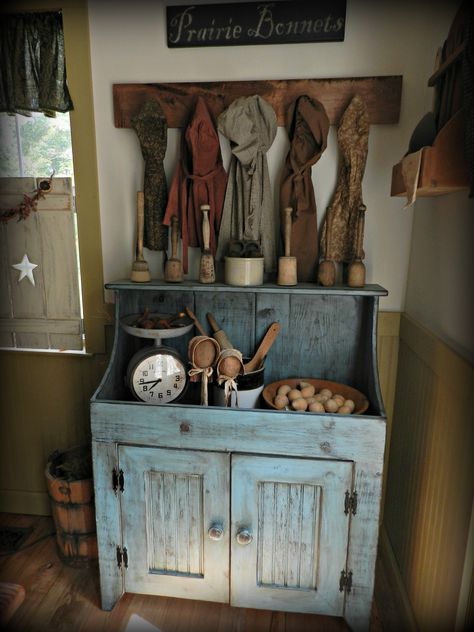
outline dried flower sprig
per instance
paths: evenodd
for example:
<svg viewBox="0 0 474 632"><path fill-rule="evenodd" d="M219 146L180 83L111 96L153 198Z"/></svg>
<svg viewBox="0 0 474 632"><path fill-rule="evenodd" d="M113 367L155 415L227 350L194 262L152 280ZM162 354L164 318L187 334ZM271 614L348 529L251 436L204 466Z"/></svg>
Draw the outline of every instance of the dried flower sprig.
<svg viewBox="0 0 474 632"><path fill-rule="evenodd" d="M32 197L26 194L23 195L23 201L15 207L6 210L2 209L0 211L0 222L6 223L18 215L18 221L26 220L26 219L32 212L36 212L39 199L45 198L45 195L51 191L51 185L54 175L54 171L49 178L40 181L38 188L34 189Z"/></svg>

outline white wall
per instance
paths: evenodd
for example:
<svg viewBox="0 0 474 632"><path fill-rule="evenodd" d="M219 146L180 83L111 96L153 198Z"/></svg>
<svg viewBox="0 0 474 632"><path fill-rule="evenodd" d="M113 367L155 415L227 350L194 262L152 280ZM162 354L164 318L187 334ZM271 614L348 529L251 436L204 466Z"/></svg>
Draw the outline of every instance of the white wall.
<svg viewBox="0 0 474 632"><path fill-rule="evenodd" d="M117 2L113 0L89 0L89 12L95 115L100 188L101 219L105 281L129 277L133 251L135 192L143 186L143 162L137 137L132 129L115 129L113 122L112 87L113 83L319 78L388 75L404 75L400 124L371 126L368 161L363 186L364 198L367 208L365 240L367 283L380 283L389 290L389 296L380 303L383 310L402 310L404 306L413 215L413 210L403 210L403 200L390 197L391 168L405 153L413 128L431 105L426 83L433 67L436 48L445 40L457 3L448 2L348 0L345 42L183 49L168 49L166 44L165 4L183 4L183 0ZM331 128L328 149L312 171L320 221L334 191L337 173L337 150L335 129ZM285 131L280 128L277 138L268 155L271 175L277 192L278 178L288 145ZM168 180L172 174L177 155L179 132L171 129L165 163ZM145 251L154 278L162 277L162 254ZM190 277L195 278L197 272L193 268ZM225 159L229 157L223 146Z"/></svg>
<svg viewBox="0 0 474 632"><path fill-rule="evenodd" d="M474 268L474 200L468 198L468 192L461 192L437 198L423 198L417 201L415 206L412 245L407 285L406 312L438 336L469 361L474 363L474 284L472 276Z"/></svg>

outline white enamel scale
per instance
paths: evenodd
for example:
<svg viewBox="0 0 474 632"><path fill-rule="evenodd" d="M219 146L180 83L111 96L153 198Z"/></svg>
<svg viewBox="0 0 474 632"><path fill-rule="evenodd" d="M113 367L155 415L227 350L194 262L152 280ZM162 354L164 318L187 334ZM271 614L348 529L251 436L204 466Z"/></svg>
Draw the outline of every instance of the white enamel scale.
<svg viewBox="0 0 474 632"><path fill-rule="evenodd" d="M153 346L142 348L134 354L128 365L126 376L126 383L135 398L146 403L158 405L171 403L180 399L185 392L188 380L185 362L176 350L165 346L161 342L162 338L171 338L183 335L192 329L193 323L180 327L173 327L169 329L144 329L131 325L138 320L139 315L131 315L121 320L122 327L131 335L143 338L153 339ZM166 316L156 314L149 317L163 318Z"/></svg>

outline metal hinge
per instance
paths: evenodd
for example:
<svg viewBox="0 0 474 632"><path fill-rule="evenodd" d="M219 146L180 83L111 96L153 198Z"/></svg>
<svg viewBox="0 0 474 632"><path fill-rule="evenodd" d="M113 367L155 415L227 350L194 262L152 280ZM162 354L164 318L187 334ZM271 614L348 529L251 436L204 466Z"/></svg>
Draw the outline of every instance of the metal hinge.
<svg viewBox="0 0 474 632"><path fill-rule="evenodd" d="M124 568L128 568L128 554L126 546L125 548L124 546L123 551L120 546L117 545L116 550L117 565L121 569L123 564Z"/></svg>
<svg viewBox="0 0 474 632"><path fill-rule="evenodd" d="M354 515L356 514L357 506L357 492L353 490L352 494L347 490L345 494L344 507L344 512L347 516L350 512Z"/></svg>
<svg viewBox="0 0 474 632"><path fill-rule="evenodd" d="M352 578L353 574L352 571L347 572L347 573L343 570L342 569L340 577L339 588L340 592L346 591L344 592L349 593L351 592L352 584Z"/></svg>
<svg viewBox="0 0 474 632"><path fill-rule="evenodd" d="M124 474L122 469L121 468L118 472L116 468L113 468L112 473L112 487L115 494L116 494L118 489L122 492L124 491Z"/></svg>

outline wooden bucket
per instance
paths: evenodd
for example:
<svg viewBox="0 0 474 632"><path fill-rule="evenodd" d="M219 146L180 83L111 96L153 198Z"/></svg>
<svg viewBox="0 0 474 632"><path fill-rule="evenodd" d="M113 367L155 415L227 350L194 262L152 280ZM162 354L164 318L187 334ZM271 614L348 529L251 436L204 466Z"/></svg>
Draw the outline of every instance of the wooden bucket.
<svg viewBox="0 0 474 632"><path fill-rule="evenodd" d="M62 561L68 565L75 567L89 566L91 562L98 559L92 475L74 481L75 475L73 471L68 472L68 466L70 462L85 463L84 471L89 471L90 451L88 447L80 447L62 452L57 452L50 456L46 467L45 474L49 496L51 501L52 513L56 529L56 539L59 555Z"/></svg>

